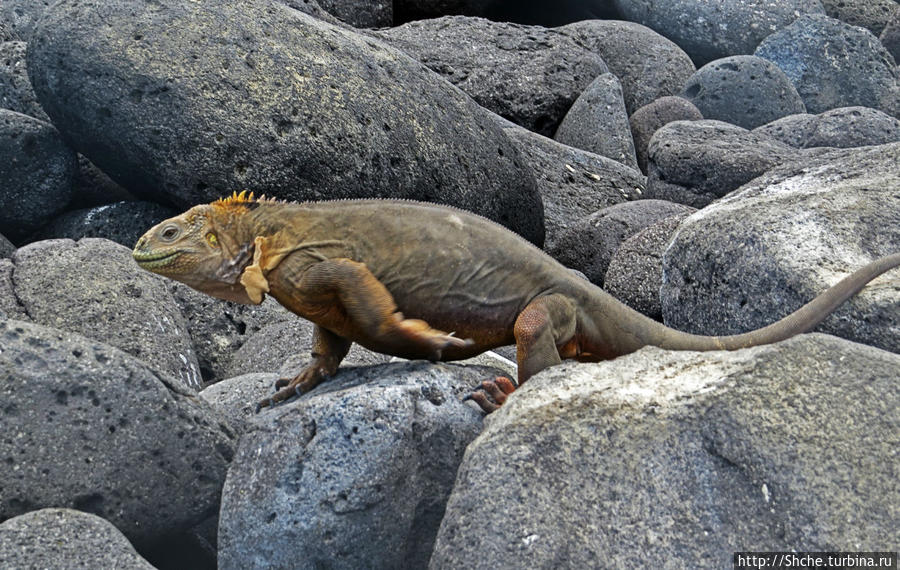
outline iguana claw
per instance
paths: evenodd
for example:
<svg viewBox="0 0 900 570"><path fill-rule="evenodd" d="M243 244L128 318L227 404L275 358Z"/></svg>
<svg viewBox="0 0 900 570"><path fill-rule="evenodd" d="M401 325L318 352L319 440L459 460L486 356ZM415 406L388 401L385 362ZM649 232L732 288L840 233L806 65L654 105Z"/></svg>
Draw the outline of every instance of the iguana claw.
<svg viewBox="0 0 900 570"><path fill-rule="evenodd" d="M516 388L515 384L508 378L504 377L496 377L494 381L487 380L482 382L481 386L463 398L463 401L473 400L485 413L490 413L494 411L504 404L507 398ZM494 401L487 398L488 393Z"/></svg>

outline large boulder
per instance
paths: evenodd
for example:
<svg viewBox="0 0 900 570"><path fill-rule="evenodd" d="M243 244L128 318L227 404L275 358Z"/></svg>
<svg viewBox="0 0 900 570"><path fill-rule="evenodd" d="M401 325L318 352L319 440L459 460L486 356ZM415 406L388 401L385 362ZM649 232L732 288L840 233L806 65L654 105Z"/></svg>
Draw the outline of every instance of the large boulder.
<svg viewBox="0 0 900 570"><path fill-rule="evenodd" d="M571 106L554 134L554 139L558 142L610 158L636 170L638 166L627 113L624 103L621 86L617 78L611 73L606 73L599 76L591 83Z"/></svg>
<svg viewBox="0 0 900 570"><path fill-rule="evenodd" d="M900 237L900 170L900 142L881 146L834 150L813 159L784 165L769 172L725 198L692 215L682 223L663 259L664 275L661 297L665 322L675 328L702 334L732 334L762 327L795 310L850 273L875 258L896 253ZM834 311L817 330L900 353L900 304L900 271L893 270L881 277Z"/></svg>
<svg viewBox="0 0 900 570"><path fill-rule="evenodd" d="M648 148L648 170L647 197L672 201L700 208L725 195L774 167L799 156L800 151L762 133L755 133L735 125L713 120L674 121L658 129L650 140Z"/></svg>
<svg viewBox="0 0 900 570"><path fill-rule="evenodd" d="M686 81L682 96L695 105L705 118L723 121L748 129L752 129L788 115L804 113L806 109L800 96L785 73L771 61L756 56L740 55L722 58L709 63L701 68Z"/></svg>
<svg viewBox="0 0 900 570"><path fill-rule="evenodd" d="M897 384L900 356L825 335L803 335L778 344L728 353L669 352L653 348L600 364L565 363L532 377L500 410L487 417L483 433L467 448L437 539L430 569L484 568L730 568L735 551L891 551L897 540L900 483L896 476L900 391Z"/></svg>
<svg viewBox="0 0 900 570"><path fill-rule="evenodd" d="M651 199L622 203L597 211L575 222L560 235L553 248L548 250L549 254L566 266L581 272L593 283L602 286L611 258L623 240L635 234L644 228L670 216L693 211L691 207L662 200Z"/></svg>
<svg viewBox="0 0 900 570"><path fill-rule="evenodd" d="M70 568L114 568L118 570L155 570L153 566L138 554L122 533L106 520L95 515L71 509L48 508L23 514L0 523L0 568Z"/></svg>
<svg viewBox="0 0 900 570"><path fill-rule="evenodd" d="M509 140L474 101L411 58L379 42L267 0L219 3L166 0L156 4L132 0L65 0L49 7L28 44L28 69L39 101L69 142L127 189L155 201L167 200L181 207L209 201L233 190L247 189L287 199L374 197L410 198L451 204L485 215L539 244L543 241L542 209L534 178Z"/></svg>
<svg viewBox="0 0 900 570"><path fill-rule="evenodd" d="M202 386L202 377L183 316L167 289L164 279L142 270L134 263L129 249L104 239L86 238L77 242L69 240L51 240L33 243L18 249L13 256L15 293L17 299L33 322L77 333L117 347L142 360L152 367L179 380L182 384L196 390Z"/></svg>
<svg viewBox="0 0 900 570"><path fill-rule="evenodd" d="M578 220L598 210L630 200L640 198L645 190L646 178L642 173L615 160L566 145L509 123L505 128L507 134L519 148L526 162L535 172L544 205L546 230L545 251L554 248L556 240L563 231Z"/></svg>
<svg viewBox="0 0 900 570"><path fill-rule="evenodd" d="M662 257L671 239L681 222L695 210L691 209L682 213L672 215L646 227L623 241L612 255L603 282L604 290L632 308L655 320L662 321L662 309L659 294L663 278Z"/></svg>
<svg viewBox="0 0 900 570"><path fill-rule="evenodd" d="M223 492L219 531L219 567L223 570L265 568L425 568L463 450L481 429L481 413L459 401L465 392L496 372L486 368L414 362L342 370L332 379L306 395L257 415L254 428L243 435Z"/></svg>
<svg viewBox="0 0 900 570"><path fill-rule="evenodd" d="M0 471L0 521L47 506L67 507L89 512L109 520L138 547L152 545L196 524L217 511L227 468L234 452L234 434L213 409L169 377L157 373L146 364L108 345L67 332L20 321L0 319L0 390L3 424L0 440L0 460L9 467Z"/></svg>
<svg viewBox="0 0 900 570"><path fill-rule="evenodd" d="M679 94L687 78L696 70L689 56L673 42L647 27L633 22L613 20L588 19L560 27L559 31L571 36L600 55L611 71L620 81L627 110L629 114L659 98Z"/></svg>
<svg viewBox="0 0 900 570"><path fill-rule="evenodd" d="M0 187L0 228L7 237L16 242L22 242L42 225L65 208L72 196L77 168L76 154L68 148L53 125L24 114L0 108Z"/></svg>
<svg viewBox="0 0 900 570"><path fill-rule="evenodd" d="M838 107L863 106L879 109L900 119L900 92L896 63L875 35L865 29L847 24L823 15L801 17L789 26L767 37L756 49L755 55L772 61L781 68L792 81L810 113L818 113Z"/></svg>
<svg viewBox="0 0 900 570"><path fill-rule="evenodd" d="M797 148L827 147L846 148L886 144L900 141L900 120L878 110L865 107L854 106L837 108L815 115L805 113L787 116L757 128L752 132L766 135Z"/></svg>
<svg viewBox="0 0 900 570"><path fill-rule="evenodd" d="M468 94L481 105L517 124L550 137L567 110L594 78L608 70L600 56L566 35L556 31L534 26L525 26L457 16L418 21L381 31L378 35L396 47L416 58Z"/></svg>
<svg viewBox="0 0 900 570"><path fill-rule="evenodd" d="M635 148L637 161L640 169L645 175L648 170L648 160L649 144L655 132L668 123L680 120L690 121L703 119L702 113L691 103L682 97L674 96L665 96L637 109L629 118L629 123Z"/></svg>
<svg viewBox="0 0 900 570"><path fill-rule="evenodd" d="M824 10L819 0L782 0L776 3L769 0L721 0L714 2L691 0L613 0L613 4L620 10L626 19L648 26L671 40L688 53L698 67L718 58L734 55L750 54L762 40L775 31L786 27L802 14L824 14Z"/></svg>

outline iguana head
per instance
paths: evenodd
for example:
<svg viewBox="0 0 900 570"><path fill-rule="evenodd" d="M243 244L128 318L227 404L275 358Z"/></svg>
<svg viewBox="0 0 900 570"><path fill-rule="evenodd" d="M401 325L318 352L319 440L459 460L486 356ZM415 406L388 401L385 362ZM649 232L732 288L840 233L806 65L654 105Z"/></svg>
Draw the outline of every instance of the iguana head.
<svg viewBox="0 0 900 570"><path fill-rule="evenodd" d="M182 282L202 292L222 299L244 303L251 303L245 289L239 282L241 274L253 257L253 237L241 230L238 210L232 206L236 203L249 204L243 194L210 204L196 206L178 216L163 221L150 229L137 241L132 256L141 268Z"/></svg>

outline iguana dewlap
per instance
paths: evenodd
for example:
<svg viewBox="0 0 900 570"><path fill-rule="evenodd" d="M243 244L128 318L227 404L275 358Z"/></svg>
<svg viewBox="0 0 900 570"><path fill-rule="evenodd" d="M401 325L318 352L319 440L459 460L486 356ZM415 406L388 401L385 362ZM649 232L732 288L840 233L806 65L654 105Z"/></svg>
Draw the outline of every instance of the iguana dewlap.
<svg viewBox="0 0 900 570"><path fill-rule="evenodd" d="M467 358L498 346L517 344L518 383L566 358L595 362L627 354L647 345L677 350L730 350L775 342L812 329L839 305L880 274L900 264L900 253L869 263L787 317L767 327L742 334L721 337L693 335L672 329L640 314L578 276L517 235L482 217L450 207L407 201L377 200L289 203L247 197L243 193L206 205L197 206L150 229L138 242L132 255L143 268L170 277L215 297L245 303L260 303L267 293L291 311L315 323L313 360L295 379L280 382L281 390L260 405L272 404L309 390L337 370L353 341L378 352L411 359L452 360ZM498 384L489 381L483 385L501 404L513 387L505 379ZM481 392L472 396L488 412L496 407Z"/></svg>

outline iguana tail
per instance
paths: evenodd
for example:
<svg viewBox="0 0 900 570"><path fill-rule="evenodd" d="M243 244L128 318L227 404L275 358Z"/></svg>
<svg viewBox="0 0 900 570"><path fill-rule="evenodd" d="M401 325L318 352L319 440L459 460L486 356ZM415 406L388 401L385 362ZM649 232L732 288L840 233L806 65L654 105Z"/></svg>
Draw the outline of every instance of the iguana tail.
<svg viewBox="0 0 900 570"><path fill-rule="evenodd" d="M856 294L872 280L889 270L900 266L900 252L871 262L837 283L803 306L775 323L746 333L723 336L706 336L689 334L663 326L648 332L648 343L663 348L677 350L734 350L777 342L801 333L811 331L845 301Z"/></svg>

